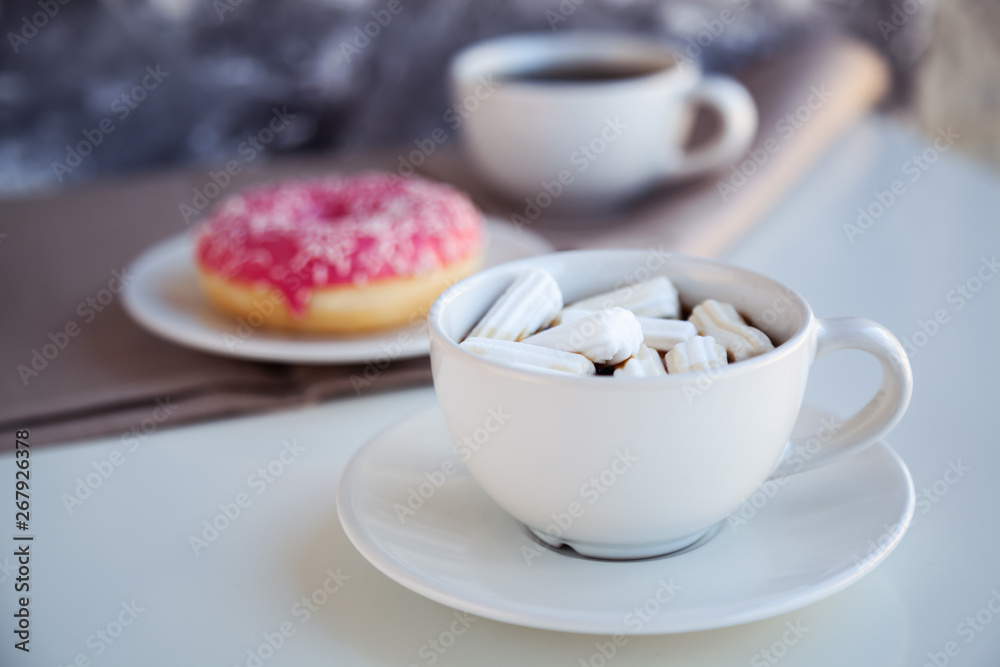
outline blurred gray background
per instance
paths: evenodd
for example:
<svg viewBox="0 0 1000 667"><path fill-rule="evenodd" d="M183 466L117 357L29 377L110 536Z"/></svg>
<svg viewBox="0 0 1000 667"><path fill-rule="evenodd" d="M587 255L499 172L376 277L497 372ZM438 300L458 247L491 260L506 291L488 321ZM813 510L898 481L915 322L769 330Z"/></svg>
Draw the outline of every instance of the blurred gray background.
<svg viewBox="0 0 1000 667"><path fill-rule="evenodd" d="M104 0L21 0L2 3L0 59L0 197L32 193L114 175L180 165L219 163L231 158L247 135L267 125L276 107L296 116L260 153L269 156L306 151L349 151L409 142L439 125L447 104L444 69L450 56L463 46L488 37L512 32L586 29L621 30L694 44L701 35L705 66L729 72L828 30L851 32L887 55L894 71L893 105L911 99L914 66L928 44L931 0L902 1L738 0L549 0L399 0L390 13L390 0ZM67 147L89 136L95 139L92 155L68 172L53 165L68 162ZM706 39L725 9L731 10L736 21ZM100 132L102 120L113 132Z"/></svg>

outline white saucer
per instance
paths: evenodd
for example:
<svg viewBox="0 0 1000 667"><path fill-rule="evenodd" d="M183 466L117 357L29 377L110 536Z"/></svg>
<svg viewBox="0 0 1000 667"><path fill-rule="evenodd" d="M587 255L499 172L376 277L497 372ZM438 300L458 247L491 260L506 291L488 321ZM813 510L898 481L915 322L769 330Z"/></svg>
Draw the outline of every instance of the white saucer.
<svg viewBox="0 0 1000 667"><path fill-rule="evenodd" d="M352 363L376 360L387 355L396 360L426 355L430 349L425 323L365 336L328 337L275 332L259 329L240 329L236 321L216 311L202 294L195 271L191 236L183 234L163 241L145 251L129 265L125 272L134 276L126 285L123 302L126 309L136 322L153 333L173 342L207 352L236 357L278 362L314 364ZM552 246L529 229L516 230L502 220L486 218L487 240L486 267L552 251Z"/></svg>
<svg viewBox="0 0 1000 667"><path fill-rule="evenodd" d="M888 556L905 532L913 517L914 491L909 472L897 454L884 442L819 470L790 477L783 486L771 488L771 498L759 490L741 509L744 519L723 522L697 544L679 554L640 561L596 561L552 551L532 539L525 528L499 508L482 492L453 451L440 410L436 405L381 433L356 453L341 477L338 499L339 518L352 543L374 566L401 585L440 603L481 617L542 629L595 634L664 634L726 627L783 614L825 598L860 579ZM822 412L807 407L800 418L800 427L814 431ZM411 489L423 503L411 514L401 514Z"/></svg>

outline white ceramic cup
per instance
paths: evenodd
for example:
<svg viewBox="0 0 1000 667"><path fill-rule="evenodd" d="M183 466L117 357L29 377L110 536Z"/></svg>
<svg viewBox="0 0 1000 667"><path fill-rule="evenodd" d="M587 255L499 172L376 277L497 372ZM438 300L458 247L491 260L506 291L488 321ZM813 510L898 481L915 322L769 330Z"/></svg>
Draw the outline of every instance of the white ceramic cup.
<svg viewBox="0 0 1000 667"><path fill-rule="evenodd" d="M664 182L680 180L730 165L743 155L757 132L757 110L745 87L727 76L704 76L697 64L677 56L679 52L668 44L625 35L573 32L558 35L530 34L502 37L471 46L453 57L450 68L451 87L464 150L471 162L489 184L510 197L543 208L617 204ZM517 80L516 76L553 68L579 66L642 68L649 74L609 80L544 82ZM715 136L693 150L685 149L699 105L715 111L722 127Z"/></svg>
<svg viewBox="0 0 1000 667"><path fill-rule="evenodd" d="M497 504L551 545L568 544L584 555L609 558L639 558L671 552L689 546L734 511L770 476L800 473L861 450L885 436L901 418L911 397L912 375L903 347L884 327L862 318L817 319L801 296L765 276L709 260L638 250L596 250L556 253L493 267L459 282L440 296L428 315L434 385L446 422L472 476ZM729 302L772 338L777 349L717 371L650 378L582 377L518 369L493 362L459 348L458 343L522 269L539 266L553 274L568 302L661 275L671 278L688 308L709 297ZM882 387L854 416L810 438L789 441L802 401L811 364L819 357L844 349L863 350L882 362Z"/></svg>

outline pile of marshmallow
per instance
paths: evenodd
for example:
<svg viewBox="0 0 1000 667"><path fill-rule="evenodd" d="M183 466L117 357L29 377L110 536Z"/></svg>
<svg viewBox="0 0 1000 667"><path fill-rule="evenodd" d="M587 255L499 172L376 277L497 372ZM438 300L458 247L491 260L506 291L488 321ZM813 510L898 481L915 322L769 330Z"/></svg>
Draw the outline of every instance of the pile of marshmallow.
<svg viewBox="0 0 1000 667"><path fill-rule="evenodd" d="M490 308L459 346L470 352L514 367L581 375L610 372L616 377L645 377L717 369L774 349L771 340L762 331L746 324L733 305L709 299L694 307L688 320L681 320L681 305L676 287L664 276L584 299L565 307L562 294L554 278L544 269L532 269L522 272Z"/></svg>

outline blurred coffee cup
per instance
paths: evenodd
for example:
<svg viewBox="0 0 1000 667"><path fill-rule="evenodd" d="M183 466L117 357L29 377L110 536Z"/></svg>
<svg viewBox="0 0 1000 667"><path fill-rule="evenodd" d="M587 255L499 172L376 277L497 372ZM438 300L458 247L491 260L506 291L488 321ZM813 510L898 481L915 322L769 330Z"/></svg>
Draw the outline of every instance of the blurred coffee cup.
<svg viewBox="0 0 1000 667"><path fill-rule="evenodd" d="M527 34L502 37L475 44L456 54L450 65L451 88L456 108L462 110L461 139L468 159L483 179L500 193L519 201L525 198L541 208L577 208L618 205L664 183L680 181L731 165L745 153L757 130L757 108L745 87L728 76L702 74L700 67L668 44L625 35L574 32L559 35ZM689 147L698 108L710 110L718 119L715 135Z"/></svg>

